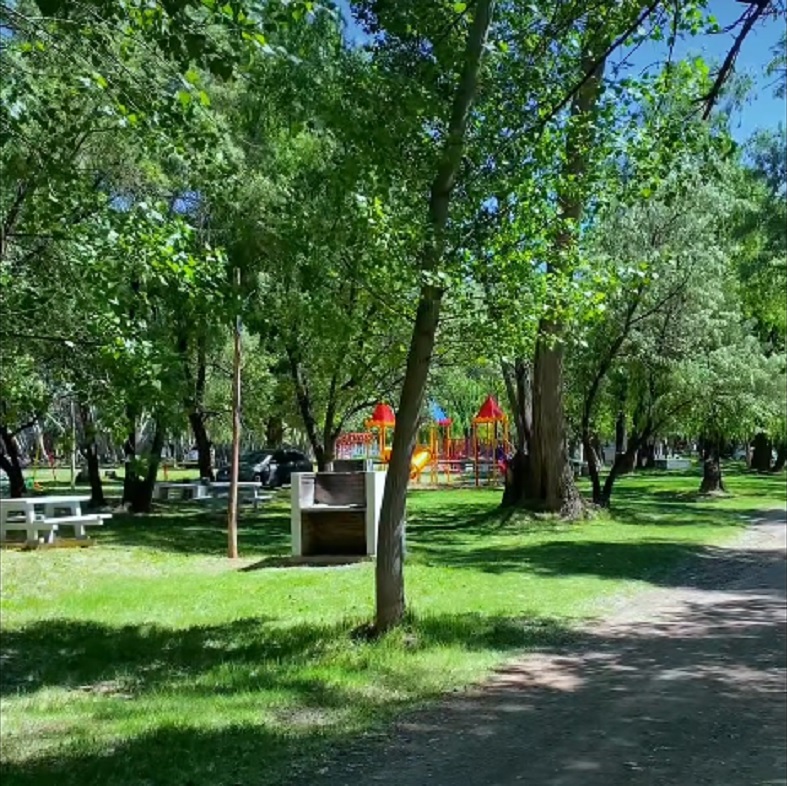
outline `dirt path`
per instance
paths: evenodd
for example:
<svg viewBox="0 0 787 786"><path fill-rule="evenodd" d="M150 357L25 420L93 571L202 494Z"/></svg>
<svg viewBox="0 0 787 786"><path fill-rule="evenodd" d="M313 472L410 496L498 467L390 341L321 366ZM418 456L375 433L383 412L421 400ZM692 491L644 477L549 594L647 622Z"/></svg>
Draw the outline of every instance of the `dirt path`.
<svg viewBox="0 0 787 786"><path fill-rule="evenodd" d="M364 743L298 784L313 786L376 785L395 786L502 786L512 784L543 786L764 786L787 785L786 584L784 513L776 512L758 521L733 546L712 550L682 570L669 587L648 590L615 607L605 623L583 631L580 643L558 652L535 654L510 665L482 687L405 718L384 740Z"/></svg>

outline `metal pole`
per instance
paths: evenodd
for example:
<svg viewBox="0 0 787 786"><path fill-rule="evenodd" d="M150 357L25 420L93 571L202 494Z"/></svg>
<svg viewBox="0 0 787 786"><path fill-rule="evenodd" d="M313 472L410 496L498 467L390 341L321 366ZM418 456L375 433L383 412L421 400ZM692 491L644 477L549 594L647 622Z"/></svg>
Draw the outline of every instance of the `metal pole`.
<svg viewBox="0 0 787 786"><path fill-rule="evenodd" d="M240 313L235 317L234 334L233 378L232 395L232 446L229 499L228 504L228 557L234 559L238 557L237 510L238 506L238 485L240 434L241 428L240 417L241 395L241 322ZM238 293L240 293L240 268L235 268L235 283Z"/></svg>

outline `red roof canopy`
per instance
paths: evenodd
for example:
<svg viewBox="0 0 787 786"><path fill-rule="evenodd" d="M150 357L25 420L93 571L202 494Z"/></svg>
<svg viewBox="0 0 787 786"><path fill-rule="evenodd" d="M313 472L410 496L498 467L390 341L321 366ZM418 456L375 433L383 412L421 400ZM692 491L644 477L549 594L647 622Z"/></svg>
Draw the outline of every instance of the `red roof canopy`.
<svg viewBox="0 0 787 786"><path fill-rule="evenodd" d="M395 426L395 413L389 405L382 403L378 403L375 408L370 418L366 420L365 425L368 427L391 426Z"/></svg>
<svg viewBox="0 0 787 786"><path fill-rule="evenodd" d="M493 396L489 395L482 405L473 421L475 423L487 423L502 422L508 419Z"/></svg>

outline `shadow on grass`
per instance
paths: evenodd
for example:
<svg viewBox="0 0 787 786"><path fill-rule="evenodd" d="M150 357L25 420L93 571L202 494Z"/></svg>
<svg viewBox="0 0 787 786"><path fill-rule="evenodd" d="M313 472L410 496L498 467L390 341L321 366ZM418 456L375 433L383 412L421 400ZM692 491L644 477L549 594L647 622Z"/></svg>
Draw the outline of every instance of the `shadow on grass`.
<svg viewBox="0 0 787 786"><path fill-rule="evenodd" d="M713 587L713 573L707 569L715 562L723 562L731 577L741 575L754 565L765 564L784 565L783 552L734 550L670 541L612 542L571 540L563 542L555 541L530 545L513 545L496 544L465 551L460 549L449 550L443 545L436 547L422 547L421 552L430 563L470 569L496 574L512 571L519 571L558 577L577 575L591 575L609 579L639 580L662 586ZM697 570L681 569L690 562Z"/></svg>
<svg viewBox="0 0 787 786"><path fill-rule="evenodd" d="M96 686L117 685L118 691L136 697L165 688L191 690L195 679L227 663L242 673L243 667L249 667L248 683L233 679L232 690L293 688L292 679L281 675L293 667L315 664L335 646L386 646L384 638L380 644L352 643L353 620L325 626L317 623L286 625L265 617L253 617L213 626L197 626L181 630L151 624L116 627L97 623L62 619L45 620L18 629L4 630L1 651L2 666L1 695L17 695L53 686L90 692ZM537 645L544 646L564 639L567 633L560 622L535 616L520 619L472 614L415 617L406 624L407 649L414 650L449 645L468 650L513 650Z"/></svg>
<svg viewBox="0 0 787 786"><path fill-rule="evenodd" d="M628 786L632 784L717 784L721 786L783 783L785 767L784 595L751 590L709 602L689 602L648 624L628 625L584 635L575 645L532 661L516 662L503 669L485 689L442 702L439 707L406 714L386 738L339 748L308 777L293 776L283 783L328 786L347 783L372 783L389 786L429 783L480 786L518 782L525 771L527 783L572 786Z"/></svg>
<svg viewBox="0 0 787 786"><path fill-rule="evenodd" d="M213 510L198 508L194 503L158 505L150 515L115 514L98 535L100 542L118 546L141 547L183 554L222 555L226 553L227 535L227 516L225 507ZM238 536L244 556L274 556L288 552L290 545L290 525L289 510L280 504L275 504L257 511L247 508L241 510L238 522Z"/></svg>
<svg viewBox="0 0 787 786"><path fill-rule="evenodd" d="M161 718L157 729L130 733L120 740L66 743L57 752L22 763L6 760L0 771L7 786L102 784L106 786L229 786L233 784L334 786L341 783L419 784L428 782L474 786L512 782L525 769L532 783L562 783L568 786L619 786L642 781L634 776L644 771L652 783L777 783L783 774L785 710L783 664L785 639L783 595L757 589L757 578L713 603L691 603L649 623L568 635L557 623L525 626L511 619L456 616L414 621L415 647L456 642L481 647L539 647L540 659L509 664L486 688L443 700L438 707L406 713L388 734L360 737L358 731L374 730L410 703L366 691L353 692L320 677L317 669L283 670L278 676L262 678L299 695L278 713L279 727L264 719L222 725L218 718ZM103 641L104 654L119 658L118 671L139 670L154 657L169 658L173 672L262 657L254 672L260 674L275 663L303 664L302 644L311 655L347 630L317 626L291 634L275 656L272 643L222 650L252 632L266 641L267 622L262 618L195 632L156 631L148 647L149 633L126 631L116 643L134 647L132 659L120 646L105 647L116 631L70 628L68 622L41 623L35 640L43 644L54 634L48 653L65 671L80 667L72 660L63 661L62 648L88 638ZM388 671L384 660L366 682L388 679L406 690L417 683L415 670ZM105 703L91 715L94 723L136 712L133 701ZM242 701L254 701L254 685L235 678L229 688ZM190 643L209 653L181 659L182 635L197 637ZM360 712L350 724L319 721L340 716ZM228 689L204 687L205 696L221 698ZM189 671L183 677L182 691L194 689ZM405 634L399 647L409 647Z"/></svg>

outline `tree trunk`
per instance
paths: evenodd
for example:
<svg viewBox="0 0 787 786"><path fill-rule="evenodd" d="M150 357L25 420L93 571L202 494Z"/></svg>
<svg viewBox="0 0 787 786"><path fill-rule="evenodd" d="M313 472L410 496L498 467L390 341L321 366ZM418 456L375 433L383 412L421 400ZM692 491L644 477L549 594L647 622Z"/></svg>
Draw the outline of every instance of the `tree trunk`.
<svg viewBox="0 0 787 786"><path fill-rule="evenodd" d="M123 500L129 502L131 513L146 513L151 511L152 499L163 447L165 432L158 417L155 422L155 429L151 447L145 458L145 474L141 476L135 473L133 484L131 485L129 498Z"/></svg>
<svg viewBox="0 0 787 786"><path fill-rule="evenodd" d="M193 434L198 453L198 461L200 478L207 478L213 480L214 476L211 453L211 443L208 436L205 424L205 417L203 413L192 410L189 414L189 420Z"/></svg>
<svg viewBox="0 0 787 786"><path fill-rule="evenodd" d="M206 339L202 334L197 337L197 348L196 377L192 373L189 355L188 333L184 330L178 342L178 349L181 355L184 379L188 393L184 398L184 405L197 449L198 459L198 466L200 478L214 479L213 463L211 453L212 446L208 435L206 423L207 419L204 406L207 375L207 352Z"/></svg>
<svg viewBox="0 0 787 786"><path fill-rule="evenodd" d="M561 514L566 517L577 517L583 510L565 448L565 419L563 401L563 334L565 325L560 318L549 317L542 319L536 344L533 379L533 432L530 473L527 504L531 507ZM566 141L566 161L563 172L564 181L557 194L562 227L556 239L555 252L547 267L547 273L559 276L570 273L565 261L575 247L583 212L582 180L586 170L588 151L592 148L593 132L592 116L597 105L605 63L603 59L596 64L598 51L594 46L596 42L586 41L581 58L581 69L588 77L573 99L569 116L571 124Z"/></svg>
<svg viewBox="0 0 787 786"><path fill-rule="evenodd" d="M512 366L503 366L503 374L510 407L514 415L516 441L514 454L507 468L501 507L521 506L527 495L527 480L529 472L529 455L531 448L532 422L532 391L530 367L524 359L517 358Z"/></svg>
<svg viewBox="0 0 787 786"><path fill-rule="evenodd" d="M624 410L620 410L617 416L615 426L615 456L625 453L626 433L626 418Z"/></svg>
<svg viewBox="0 0 787 786"><path fill-rule="evenodd" d="M0 465L7 475L9 483L9 493L12 498L19 498L25 495L25 486L24 475L20 459L18 447L15 437L9 432L6 426L0 424L0 440L2 440L2 451L0 451Z"/></svg>
<svg viewBox="0 0 787 786"><path fill-rule="evenodd" d="M270 415L266 422L266 445L272 448L276 448L281 446L283 442L284 432L283 422L280 416Z"/></svg>
<svg viewBox="0 0 787 786"><path fill-rule="evenodd" d="M512 365L503 365L503 376L510 408L514 416L515 432L515 447L517 451L529 452L532 427L532 393L531 376L529 364L523 359L517 358Z"/></svg>
<svg viewBox="0 0 787 786"><path fill-rule="evenodd" d="M137 471L136 441L137 429L137 423L136 414L131 406L127 406L126 411L126 416L128 424L128 436L123 446L124 460L124 480L121 504L132 504L135 488L138 480Z"/></svg>
<svg viewBox="0 0 787 786"><path fill-rule="evenodd" d="M705 442L704 447L703 477L698 491L702 494L718 493L726 491L723 481L720 459L721 447L721 439L710 439Z"/></svg>
<svg viewBox="0 0 787 786"><path fill-rule="evenodd" d="M596 454L593 448L591 436L588 430L583 429L582 438L582 443L587 460L589 476L591 480L592 492L592 500L594 504L600 505L602 500L602 488L600 478L599 467Z"/></svg>
<svg viewBox="0 0 787 786"><path fill-rule="evenodd" d="M402 622L405 609L403 563L406 496L410 472L410 462L439 320L443 291L427 280L421 286L406 365L380 516L376 568L376 607L375 628L380 633ZM422 269L425 274L436 273L443 255L445 244L444 234L447 223L451 196L462 159L465 133L478 82L482 57L494 7L494 0L478 0L467 41L462 72L452 106L445 145L430 192L429 209L431 236L425 245Z"/></svg>
<svg viewBox="0 0 787 786"><path fill-rule="evenodd" d="M529 463L529 455L518 448L514 454L506 469L505 486L501 506L506 507L511 507L520 506L526 494Z"/></svg>
<svg viewBox="0 0 787 786"><path fill-rule="evenodd" d="M598 503L602 507L609 508L615 482L620 475L632 471L637 456L641 445L649 440L654 427L652 421L648 420L640 433L635 431L630 433L625 453L617 454L603 485Z"/></svg>
<svg viewBox="0 0 787 786"><path fill-rule="evenodd" d="M82 425L83 438L82 447L86 458L89 484L91 489L91 498L89 503L90 507L101 507L107 505L103 490L103 485L100 473L100 466L95 424L89 404L79 403L79 410Z"/></svg>
<svg viewBox="0 0 787 786"><path fill-rule="evenodd" d="M751 469L759 473L769 472L771 468L772 454L772 443L768 436L764 432L760 432L755 435L753 446L753 452L751 460Z"/></svg>
<svg viewBox="0 0 787 786"><path fill-rule="evenodd" d="M787 442L780 442L777 447L777 454L775 462L770 472L776 473L781 472L784 468L787 461Z"/></svg>
<svg viewBox="0 0 787 786"><path fill-rule="evenodd" d="M304 376L298 351L295 346L288 346L286 350L289 363L289 368L295 391L297 403L308 439L313 451L319 472L325 471L326 465L326 453L325 446L320 437L310 391L307 382Z"/></svg>
<svg viewBox="0 0 787 786"><path fill-rule="evenodd" d="M318 461L318 471L331 471L333 467L333 463L336 453L336 441L339 434L335 432L333 422L333 411L326 413L326 421L322 441L322 448L321 455Z"/></svg>

